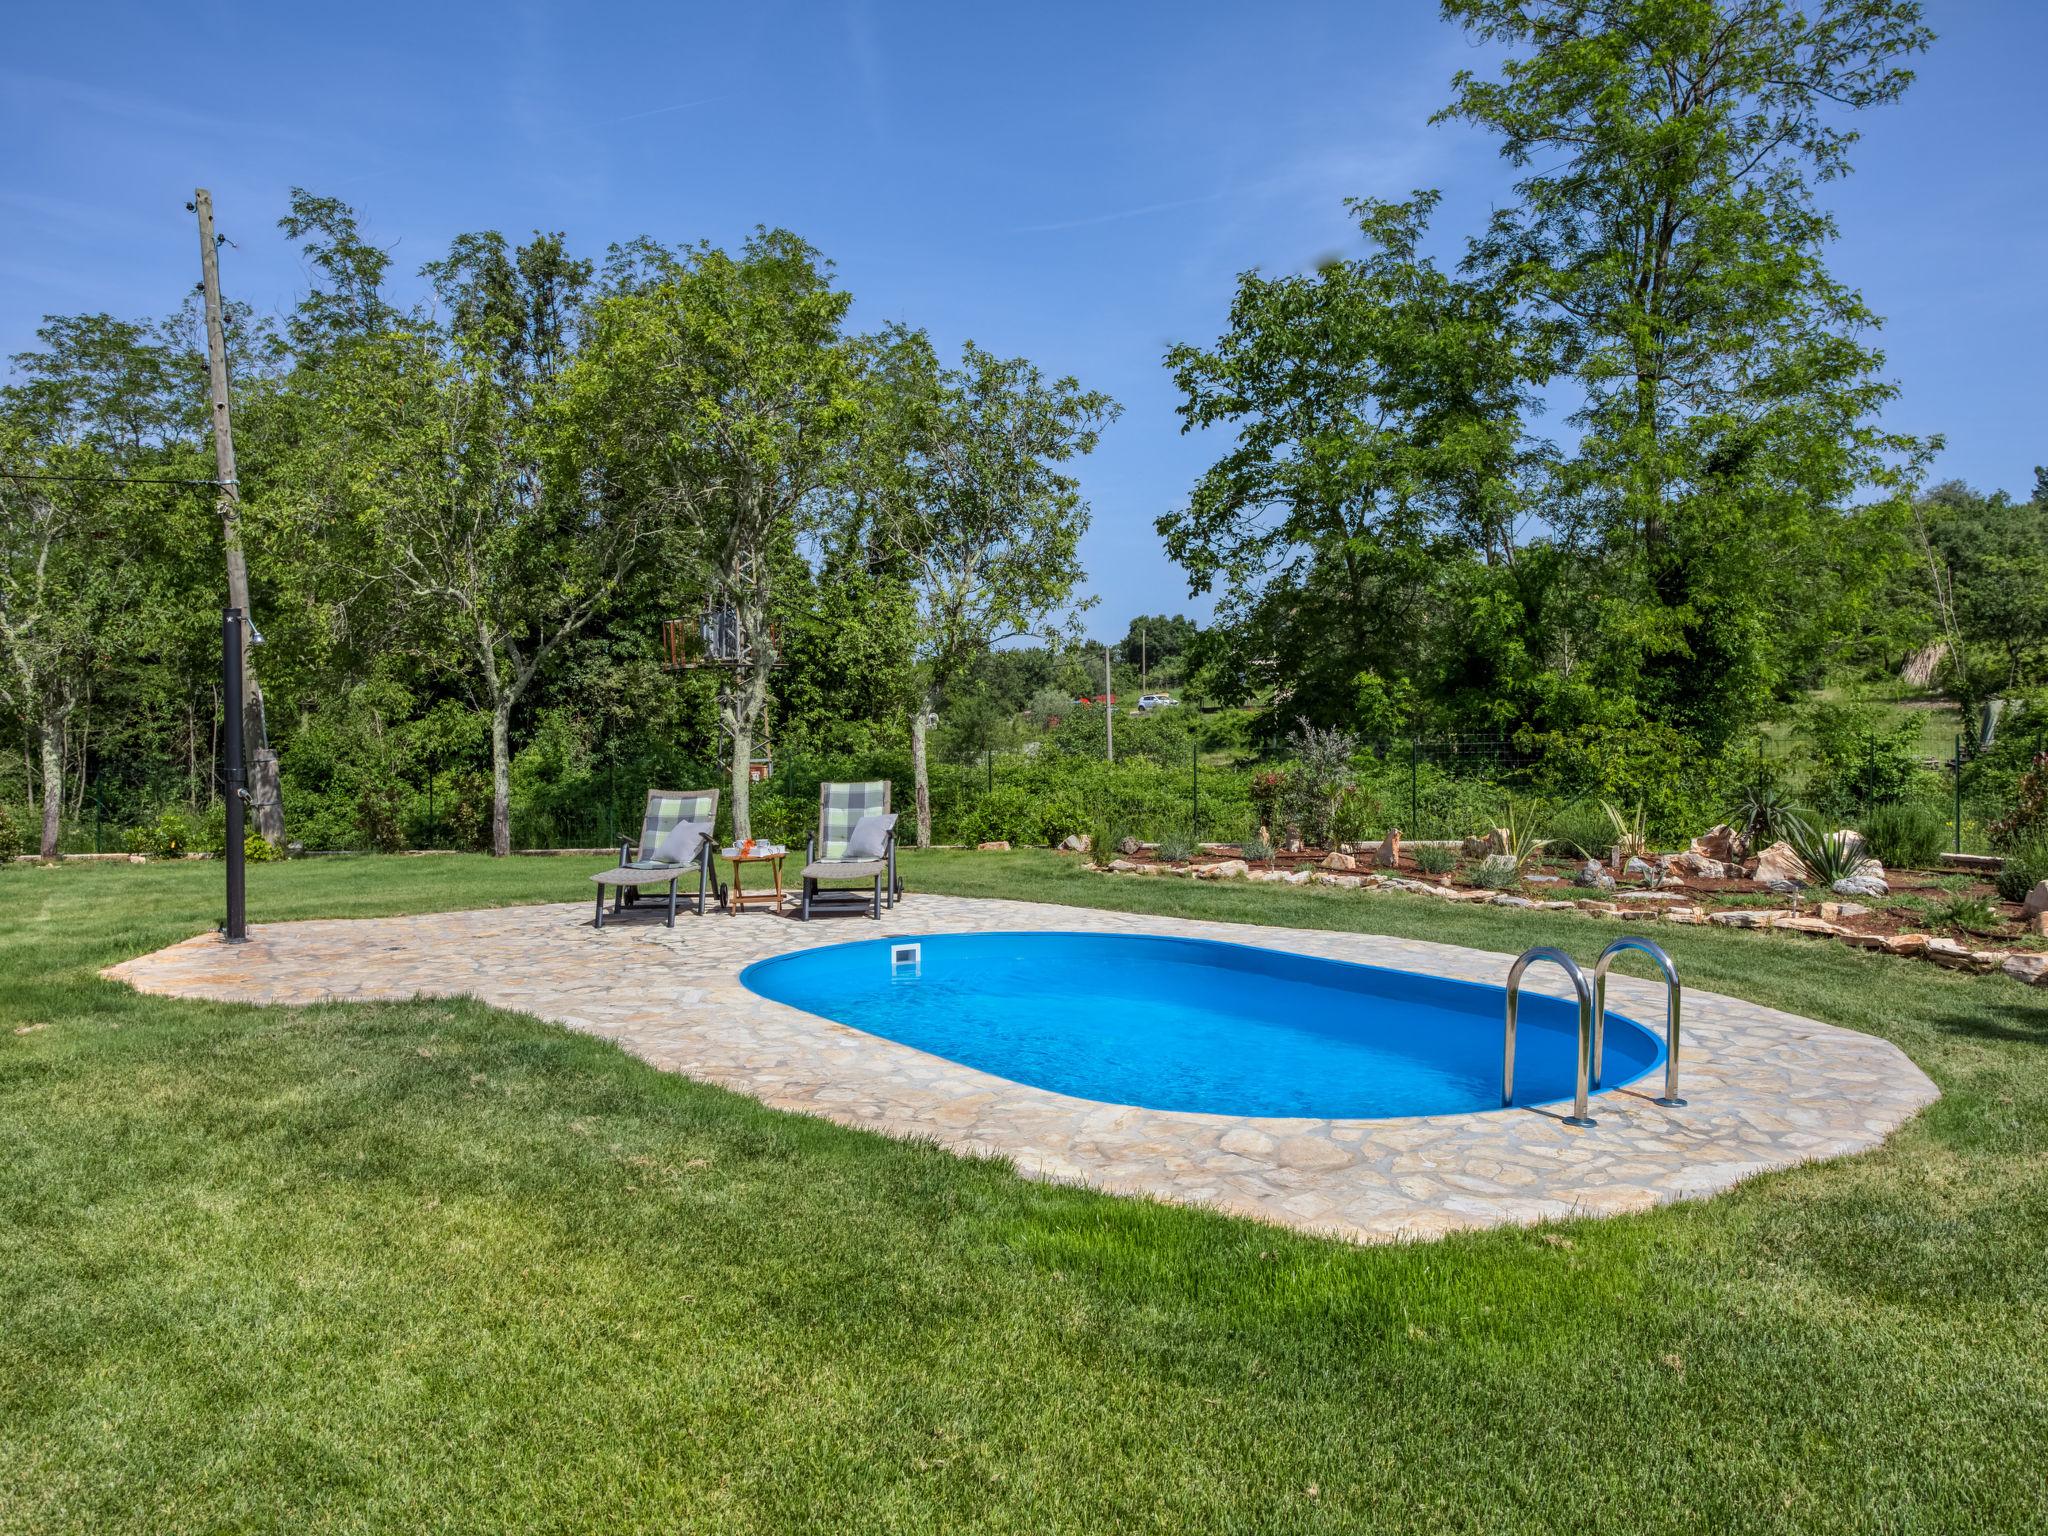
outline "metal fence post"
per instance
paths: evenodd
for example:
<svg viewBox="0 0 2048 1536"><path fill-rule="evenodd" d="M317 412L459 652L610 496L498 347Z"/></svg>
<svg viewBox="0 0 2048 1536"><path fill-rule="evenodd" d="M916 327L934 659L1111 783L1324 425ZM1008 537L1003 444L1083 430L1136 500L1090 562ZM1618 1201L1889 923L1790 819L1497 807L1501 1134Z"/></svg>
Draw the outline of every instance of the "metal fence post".
<svg viewBox="0 0 2048 1536"><path fill-rule="evenodd" d="M1957 734L1954 739L1953 777L1954 809L1954 851L1959 855L1962 851L1962 801L1961 778L1962 770L1961 735Z"/></svg>

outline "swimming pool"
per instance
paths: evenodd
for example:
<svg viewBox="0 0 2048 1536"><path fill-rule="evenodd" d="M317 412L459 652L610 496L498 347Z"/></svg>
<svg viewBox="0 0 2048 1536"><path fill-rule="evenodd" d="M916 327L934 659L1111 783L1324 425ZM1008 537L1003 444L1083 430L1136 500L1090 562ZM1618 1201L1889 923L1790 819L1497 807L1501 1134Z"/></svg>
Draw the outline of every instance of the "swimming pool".
<svg viewBox="0 0 2048 1536"><path fill-rule="evenodd" d="M756 962L741 971L741 984L759 995L1003 1078L1079 1098L1144 1108L1267 1117L1384 1118L1500 1109L1504 998L1501 987L1211 940L1066 932L999 932L882 939L808 949ZM1515 1105L1542 1105L1572 1097L1577 1005L1525 990L1520 1010ZM1634 1020L1609 1012L1603 1087L1622 1087L1662 1065L1663 1043ZM892 964L894 948L914 944L920 951L916 966Z"/></svg>

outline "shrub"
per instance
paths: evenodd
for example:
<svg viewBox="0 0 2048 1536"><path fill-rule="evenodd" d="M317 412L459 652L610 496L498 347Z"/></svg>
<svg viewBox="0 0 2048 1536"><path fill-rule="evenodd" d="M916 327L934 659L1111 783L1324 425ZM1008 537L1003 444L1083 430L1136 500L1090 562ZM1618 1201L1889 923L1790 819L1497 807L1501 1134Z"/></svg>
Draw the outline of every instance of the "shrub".
<svg viewBox="0 0 2048 1536"><path fill-rule="evenodd" d="M0 801L0 864L14 858L28 853L29 845L23 823L10 805Z"/></svg>
<svg viewBox="0 0 2048 1536"><path fill-rule="evenodd" d="M1999 915L1990 901L1980 895L1956 894L1931 912L1933 921L1964 932L1979 934L1996 931L2000 922Z"/></svg>
<svg viewBox="0 0 2048 1536"><path fill-rule="evenodd" d="M2048 751L2036 756L2019 777L2013 793L2011 807L2007 815L1993 822L1987 830L1994 848L2002 849L2048 838Z"/></svg>
<svg viewBox="0 0 2048 1536"><path fill-rule="evenodd" d="M161 813L154 821L128 831L125 840L127 851L161 858L173 858L202 849L203 833L190 816L181 810L171 809Z"/></svg>
<svg viewBox="0 0 2048 1536"><path fill-rule="evenodd" d="M1871 860L1859 837L1821 833L1807 820L1795 818L1785 826L1785 836L1805 870L1810 884L1829 888L1839 881L1854 877L1869 868Z"/></svg>
<svg viewBox="0 0 2048 1536"><path fill-rule="evenodd" d="M1459 861L1457 851L1450 848L1434 845L1425 845L1412 849L1412 857L1418 870L1431 874L1445 874L1454 869Z"/></svg>
<svg viewBox="0 0 2048 1536"><path fill-rule="evenodd" d="M1184 863L1198 857L1200 850L1194 839L1185 835L1174 833L1162 837L1158 842L1156 853L1161 861L1171 863Z"/></svg>
<svg viewBox="0 0 2048 1536"><path fill-rule="evenodd" d="M1510 854L1497 854L1488 855L1475 872L1474 877L1477 884L1492 890L1506 890L1520 886L1521 870Z"/></svg>
<svg viewBox="0 0 2048 1536"><path fill-rule="evenodd" d="M283 855L258 833L250 832L244 838L244 854L245 862L252 863L274 862L280 859Z"/></svg>
<svg viewBox="0 0 2048 1536"><path fill-rule="evenodd" d="M1911 804L1879 806L1863 819L1861 829L1870 853L1889 868L1922 869L1935 867L1946 840L1947 829L1941 819L1924 806Z"/></svg>
<svg viewBox="0 0 2048 1536"><path fill-rule="evenodd" d="M1289 742L1297 761L1288 778L1283 803L1289 821L1299 825L1308 844L1326 849L1336 845L1338 819L1359 785L1354 760L1358 750L1357 738L1336 728L1322 729L1303 721Z"/></svg>
<svg viewBox="0 0 2048 1536"><path fill-rule="evenodd" d="M1543 835L1544 825L1540 808L1529 802L1518 802L1511 798L1503 804L1498 823L1498 829L1506 834L1507 846L1498 856L1509 860L1516 877L1541 854L1547 840Z"/></svg>
<svg viewBox="0 0 2048 1536"><path fill-rule="evenodd" d="M1577 857L1604 861L1613 841L1613 829L1602 805L1578 802L1563 808L1551 818L1551 828L1554 844Z"/></svg>
<svg viewBox="0 0 2048 1536"><path fill-rule="evenodd" d="M2037 883L2048 878L2048 836L2010 848L2005 854L2003 866L1994 877L1994 883L2000 896L2007 901L2022 902Z"/></svg>
<svg viewBox="0 0 2048 1536"><path fill-rule="evenodd" d="M1799 754L1807 769L1807 799L1826 816L1845 817L1864 807L1895 802L1903 798L1920 770L1915 750L1920 728L1918 721L1855 705L1816 704L1798 725Z"/></svg>
<svg viewBox="0 0 2048 1536"><path fill-rule="evenodd" d="M1648 850L1646 809L1640 802L1629 813L1610 801L1602 801L1601 808L1613 832L1615 845L1619 847L1624 858L1643 856Z"/></svg>
<svg viewBox="0 0 2048 1536"><path fill-rule="evenodd" d="M1118 856L1118 844L1125 835L1108 816L1099 816L1094 822L1090 831L1088 855L1092 863L1098 867L1105 867Z"/></svg>
<svg viewBox="0 0 2048 1536"><path fill-rule="evenodd" d="M1794 798L1774 765L1760 763L1738 783L1733 800L1723 814L1723 820L1734 828L1747 846L1759 848L1785 838L1789 827L1799 820Z"/></svg>
<svg viewBox="0 0 2048 1536"><path fill-rule="evenodd" d="M1239 850L1241 857L1250 862L1257 862L1269 860L1274 856L1274 847L1268 842L1256 836L1240 844Z"/></svg>

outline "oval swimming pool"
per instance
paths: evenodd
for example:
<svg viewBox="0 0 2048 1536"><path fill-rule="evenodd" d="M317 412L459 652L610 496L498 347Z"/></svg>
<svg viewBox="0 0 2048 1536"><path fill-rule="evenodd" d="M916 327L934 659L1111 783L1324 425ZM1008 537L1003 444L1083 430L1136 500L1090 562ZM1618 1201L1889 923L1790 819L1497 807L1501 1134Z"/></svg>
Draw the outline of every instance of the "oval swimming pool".
<svg viewBox="0 0 2048 1536"><path fill-rule="evenodd" d="M753 963L739 977L756 994L1015 1082L1089 1100L1154 1109L1268 1117L1379 1118L1500 1109L1504 997L1502 987L1210 940L1057 932L1004 932L883 939L813 948ZM1577 1006L1525 989L1520 1013L1515 1105L1539 1105L1572 1097ZM1630 1083L1662 1064L1663 1044L1640 1024L1609 1012L1604 1087ZM891 963L894 945L915 943L922 952L916 968Z"/></svg>

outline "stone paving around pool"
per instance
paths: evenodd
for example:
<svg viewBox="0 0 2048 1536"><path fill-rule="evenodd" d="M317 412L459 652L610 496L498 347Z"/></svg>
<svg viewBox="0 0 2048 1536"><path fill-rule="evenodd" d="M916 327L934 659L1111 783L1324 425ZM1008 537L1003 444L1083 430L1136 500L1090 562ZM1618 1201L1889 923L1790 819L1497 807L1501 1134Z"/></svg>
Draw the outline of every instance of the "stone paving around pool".
<svg viewBox="0 0 2048 1536"><path fill-rule="evenodd" d="M1756 1173L1869 1149L1938 1095L1933 1083L1889 1042L1726 997L1687 991L1680 1109L1658 1107L1661 1076L1593 1097L1591 1129L1564 1126L1560 1111L1523 1109L1392 1120L1269 1119L1147 1110L1079 1100L988 1075L753 995L736 980L746 963L795 948L897 935L1016 930L1090 930L1209 938L1502 984L1511 957L1453 946L1378 936L1209 922L1020 902L912 895L878 925L862 917L799 922L770 914L679 916L674 931L634 911L593 931L586 903L390 918L324 920L260 926L237 948L207 934L106 971L153 995L276 1004L466 995L610 1040L655 1066L748 1094L769 1105L968 1153L1004 1156L1026 1175L1212 1208L1354 1240L1429 1238L1460 1229L1628 1211L1718 1192ZM1663 985L1611 976L1612 1006L1656 1030L1663 1020ZM1543 966L1529 972L1528 989L1568 997L1563 977Z"/></svg>

